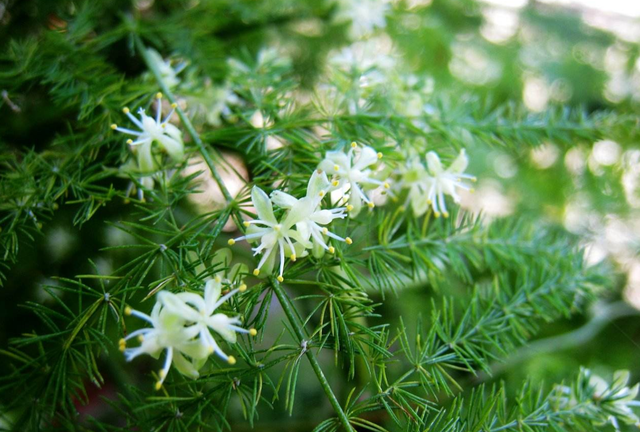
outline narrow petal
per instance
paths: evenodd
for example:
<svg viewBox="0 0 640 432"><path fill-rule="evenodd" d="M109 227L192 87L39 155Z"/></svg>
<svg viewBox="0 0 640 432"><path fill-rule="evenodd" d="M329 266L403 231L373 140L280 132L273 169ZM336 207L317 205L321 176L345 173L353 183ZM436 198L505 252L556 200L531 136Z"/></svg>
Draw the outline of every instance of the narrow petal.
<svg viewBox="0 0 640 432"><path fill-rule="evenodd" d="M197 321L200 316L194 309L190 307L182 300L178 296L167 291L161 291L158 295L158 301L160 301L169 312L186 320L191 321Z"/></svg>
<svg viewBox="0 0 640 432"><path fill-rule="evenodd" d="M362 148L353 168L361 171L377 162L378 160L377 152L372 148L368 146Z"/></svg>
<svg viewBox="0 0 640 432"><path fill-rule="evenodd" d="M214 306L220 297L222 285L221 282L212 279L206 281L204 293L205 313L207 316L211 315L214 310Z"/></svg>
<svg viewBox="0 0 640 432"><path fill-rule="evenodd" d="M426 154L427 166L429 171L432 176L436 176L440 175L443 171L442 165L438 156L436 152L431 151Z"/></svg>
<svg viewBox="0 0 640 432"><path fill-rule="evenodd" d="M236 332L229 328L230 323L236 322L224 314L220 313L212 316L207 319L207 325L213 330L230 343L236 343L237 337Z"/></svg>
<svg viewBox="0 0 640 432"><path fill-rule="evenodd" d="M464 149L462 149L457 157L450 166L447 171L455 173L460 173L464 172L468 165L468 158Z"/></svg>
<svg viewBox="0 0 640 432"><path fill-rule="evenodd" d="M275 190L271 195L271 202L281 208L287 209L291 209L297 203L298 199L287 193L281 191Z"/></svg>
<svg viewBox="0 0 640 432"><path fill-rule="evenodd" d="M268 196L263 190L256 186L254 186L252 190L252 200L253 204L256 209L259 219L275 224L277 224L277 221L274 215L271 201Z"/></svg>

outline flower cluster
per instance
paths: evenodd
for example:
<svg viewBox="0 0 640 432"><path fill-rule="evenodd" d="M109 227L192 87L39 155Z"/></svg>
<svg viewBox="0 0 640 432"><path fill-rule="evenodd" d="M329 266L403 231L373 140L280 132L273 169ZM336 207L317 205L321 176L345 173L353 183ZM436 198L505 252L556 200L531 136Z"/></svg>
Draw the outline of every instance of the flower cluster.
<svg viewBox="0 0 640 432"><path fill-rule="evenodd" d="M455 203L459 203L460 199L457 189L473 191L466 181L476 182L476 178L464 172L468 164L468 158L463 148L458 156L447 169L444 169L437 153L431 151L426 154L426 167L418 157L410 158L400 171L401 180L398 184L399 189L408 189L407 204L411 204L415 216L422 216L430 206L433 210L435 217L449 216L445 201L445 195L451 196Z"/></svg>
<svg viewBox="0 0 640 432"><path fill-rule="evenodd" d="M237 333L243 333L255 336L257 333L255 329L245 329L240 326L241 322L238 317L230 317L223 313L214 313L220 305L239 292L245 291L247 287L243 283L221 297L223 281L220 275L206 281L204 289L204 296L195 293L185 292L174 294L164 290L157 294L157 300L150 315L127 307L125 311L125 315L133 315L146 321L152 326L134 331L120 341L120 347L128 362L142 354L148 354L157 359L163 351L166 351L164 367L159 371L156 389L160 389L173 363L182 375L197 379L200 370L210 355L214 353L232 365L236 362L235 358L226 354L219 346L213 336L212 331L229 343L236 343ZM136 337L141 345L131 348L127 348L127 341Z"/></svg>
<svg viewBox="0 0 640 432"><path fill-rule="evenodd" d="M321 209L323 198L334 188L339 186L340 182L336 180L332 184L323 170L315 170L308 183L306 195L300 199L282 191L274 191L270 197L261 189L256 186L251 190L252 201L259 219L243 222L248 229L246 235L228 241L231 246L242 239L252 243L259 243L253 248L254 254L263 254L253 274L257 276L261 274L271 274L277 261L279 262L278 280L282 283L285 262L287 257L292 261L296 261L298 257L305 257L311 249L316 257L326 252L335 253L334 247L329 245L329 239L352 244L350 237L343 238L330 231L327 227L333 220L346 218L345 207ZM280 218L276 217L273 206L274 204L284 211Z"/></svg>
<svg viewBox="0 0 640 432"><path fill-rule="evenodd" d="M155 118L148 115L142 107L138 111L139 118L133 115L128 107L123 108L124 113L139 130L135 130L121 127L116 124L111 125L111 129L135 137L126 141L135 156L135 160L131 161L123 167L123 171L128 172L140 177L143 185L148 188L154 184L151 175L162 166L157 159L153 143L157 144L160 151L166 152L173 160L179 162L184 158L184 145L181 131L174 125L169 122L177 105L172 103L170 112L162 120L162 93L156 93L156 113Z"/></svg>

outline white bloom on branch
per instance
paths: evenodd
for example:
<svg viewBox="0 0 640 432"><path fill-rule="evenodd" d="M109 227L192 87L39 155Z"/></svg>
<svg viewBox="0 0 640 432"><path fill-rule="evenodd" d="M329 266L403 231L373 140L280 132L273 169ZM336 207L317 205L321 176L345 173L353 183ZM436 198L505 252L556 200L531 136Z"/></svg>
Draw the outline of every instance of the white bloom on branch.
<svg viewBox="0 0 640 432"><path fill-rule="evenodd" d="M207 353L214 353L232 365L236 362L235 358L224 353L220 348L213 337L210 330L214 331L229 343L235 343L237 339L236 332L256 336L256 329L245 329L240 326L241 322L238 317L230 317L223 313L215 313L216 309L235 294L246 290L246 285L242 284L221 297L222 279L218 275L213 279L207 280L204 291L204 297L194 293L185 292L174 294L164 290L158 294L158 301L169 311L173 314L180 317L185 323L189 323L190 332L197 332L199 342Z"/></svg>
<svg viewBox="0 0 640 432"><path fill-rule="evenodd" d="M153 156L152 145L155 141L174 161L182 161L184 154L184 145L181 131L169 121L177 105L172 103L172 108L168 115L163 119L161 118L162 114L161 93L157 93L157 106L155 118L146 115L145 110L140 108L138 112L139 118L135 117L126 106L123 111L139 130L136 130L120 127L116 124L112 124L111 128L117 131L134 137L135 139L128 139L127 144L135 151L140 169L145 172L153 171L157 170L157 164Z"/></svg>
<svg viewBox="0 0 640 432"><path fill-rule="evenodd" d="M236 343L236 333L243 333L255 336L257 333L255 329L245 329L239 326L241 323L238 317L230 317L223 313L214 313L217 308L235 294L246 290L246 285L243 284L221 297L222 281L219 276L205 282L204 298L199 294L184 292L176 294L165 291L159 293L150 316L127 306L124 314L136 316L148 322L152 327L139 329L120 340L120 348L129 362L141 354L148 354L157 359L164 350L165 360L163 368L159 372L159 379L156 385L156 390L161 387L173 363L182 375L196 379L199 375L198 370L202 367L210 354L214 353L232 365L236 362L235 357L226 355L220 348L211 334L211 329L229 343ZM140 342L139 347L127 348L127 341L136 337Z"/></svg>
<svg viewBox="0 0 640 432"><path fill-rule="evenodd" d="M260 241L259 245L253 248L254 255L262 254L260 261L253 273L257 277L262 271L266 274L271 274L277 258L279 258L279 274L278 279L282 282L285 260L285 256L289 256L291 260L295 261L297 256L303 256L307 243L295 229L296 219L297 214L290 212L282 217L280 221L275 217L271 200L263 190L254 185L251 193L253 205L256 209L258 218L244 223L248 228L246 235L228 241L230 246L241 240L246 240L250 243Z"/></svg>
<svg viewBox="0 0 640 432"><path fill-rule="evenodd" d="M382 153L377 153L373 148L365 146L357 152L357 144L353 141L348 152L338 151L327 151L325 158L319 165L320 169L333 174L332 186L343 191L344 202L348 202L346 208L352 218L358 215L362 207L363 201L370 209L375 206L367 191L375 188L382 187L389 190L390 184L386 181L381 181L374 178L372 169L370 167L377 163L382 157Z"/></svg>
<svg viewBox="0 0 640 432"><path fill-rule="evenodd" d="M252 188L252 200L259 219L243 222L248 228L246 235L229 241L230 246L241 240L252 242L260 242L258 246L253 248L254 254L263 254L253 274L257 276L261 274L271 274L276 262L279 261L279 270L277 279L282 283L285 262L287 257L293 261L308 254L307 249L318 249L332 253L336 250L326 242L325 237L351 244L352 240L348 237L344 239L330 231L326 226L336 219L341 219L346 216L344 208L324 209L320 208L322 200L330 188L330 184L324 172L315 171L309 180L306 197L298 199L287 193L280 191L274 191L270 200L264 191L257 187ZM279 221L274 215L273 204L285 210Z"/></svg>
<svg viewBox="0 0 640 432"><path fill-rule="evenodd" d="M462 149L458 156L447 169L444 169L438 155L432 151L428 152L426 156L426 168L419 157L415 156L407 159L407 163L399 168L400 179L395 188L395 193L408 188L408 192L405 205L411 205L415 217L422 216L431 206L435 217L449 216L445 200L446 195L451 196L455 203L459 203L458 189L474 191L467 183L468 181L475 182L477 178L464 172L468 164L466 152Z"/></svg>
<svg viewBox="0 0 640 432"><path fill-rule="evenodd" d="M349 244L353 243L349 237L343 238L330 231L326 226L336 219L342 219L346 217L345 208L341 207L324 210L320 208L322 200L331 186L324 171L320 172L315 170L308 183L306 197L298 199L282 191L274 191L271 196L272 202L282 208L288 210L296 221L296 228L304 240L313 242L314 250L318 249L334 253L334 247L328 245L325 236Z"/></svg>
<svg viewBox="0 0 640 432"><path fill-rule="evenodd" d="M128 362L140 355L147 354L157 359L164 350L165 352L165 359L163 367L159 372L159 379L156 385L156 389L160 389L173 363L181 374L196 379L199 375L198 371L210 353L199 341L193 340L198 334L198 329L194 327L185 327L185 321L180 316L173 313L163 306L161 302L157 302L149 315L128 307L124 310L126 315L133 315L148 322L153 327L140 329L131 333L126 337L120 340L120 350L124 352ZM133 348L126 348L126 342L134 337L140 341L140 346ZM191 357L191 361L184 356Z"/></svg>
<svg viewBox="0 0 640 432"><path fill-rule="evenodd" d="M474 176L464 173L468 165L468 159L463 148L458 156L447 169L444 169L438 156L435 152L431 151L426 154L428 176L426 181L428 191L426 196L428 205L431 205L435 216L438 217L442 214L445 218L449 216L445 202L445 195L451 196L455 203L459 203L460 199L456 189L469 190L473 189L465 183L468 180L475 182L476 178Z"/></svg>

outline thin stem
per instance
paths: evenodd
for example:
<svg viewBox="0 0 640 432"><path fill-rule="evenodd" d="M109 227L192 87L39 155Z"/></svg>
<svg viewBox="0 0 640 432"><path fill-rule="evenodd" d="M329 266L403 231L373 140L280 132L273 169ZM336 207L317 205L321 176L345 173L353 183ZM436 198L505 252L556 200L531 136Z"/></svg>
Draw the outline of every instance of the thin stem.
<svg viewBox="0 0 640 432"><path fill-rule="evenodd" d="M320 383L324 390L340 421L346 430L350 432L355 432L341 406L333 392L320 366L311 349L305 349L305 353ZM272 278L271 283L274 291L300 343L306 340L304 330L296 318L297 315L278 281Z"/></svg>
<svg viewBox="0 0 640 432"><path fill-rule="evenodd" d="M182 109L178 106L176 110L181 121L187 131L193 140L205 162L210 170L213 177L223 194L228 205L233 202L233 198L229 192L215 166L210 154L190 121ZM162 91L167 97L171 103L175 103L176 101L174 96L163 80L160 72L157 66L153 61L140 37L134 33L133 35L136 46L143 58L147 66L155 77Z"/></svg>

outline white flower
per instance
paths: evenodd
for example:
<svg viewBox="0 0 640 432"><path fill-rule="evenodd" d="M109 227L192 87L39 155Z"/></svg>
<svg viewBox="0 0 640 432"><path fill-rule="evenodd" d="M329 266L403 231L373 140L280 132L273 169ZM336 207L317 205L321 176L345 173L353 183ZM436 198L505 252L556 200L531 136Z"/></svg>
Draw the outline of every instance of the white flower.
<svg viewBox="0 0 640 432"><path fill-rule="evenodd" d="M336 16L339 21L351 21L351 35L357 39L370 34L377 28L382 28L386 27L386 21L385 16L389 8L389 0L342 0L338 2L338 12Z"/></svg>
<svg viewBox="0 0 640 432"><path fill-rule="evenodd" d="M130 361L142 354L147 354L157 359L162 351L166 352L164 365L159 374L159 380L156 384L156 389L160 389L173 363L180 373L196 379L199 375L198 371L210 353L199 341L192 339L198 335L198 327L185 327L186 323L183 318L164 307L161 302L156 302L150 316L128 307L124 310L126 315L133 315L146 321L153 327L136 330L120 341L120 350L124 352L126 359ZM136 348L126 348L126 341L135 337L142 343ZM184 355L190 356L190 362Z"/></svg>
<svg viewBox="0 0 640 432"><path fill-rule="evenodd" d="M344 194L349 190L348 204L346 208L352 218L356 216L361 210L363 200L370 208L374 208L374 204L369 196L365 193L365 189L370 189L382 186L388 190L390 186L388 182L383 182L372 177L372 171L369 167L375 164L383 156L367 145L363 147L360 152L356 153L357 144L353 142L347 154L342 151L333 151L327 152L325 158L319 165L320 169L334 174L333 186L342 190Z"/></svg>
<svg viewBox="0 0 640 432"><path fill-rule="evenodd" d="M431 151L426 154L428 176L426 179L426 187L423 189L427 190L426 199L427 204L432 206L435 216L439 217L441 213L445 217L449 216L445 203L444 195L450 195L453 199L455 203L459 203L460 198L455 189L472 190L465 182L465 180L476 181L475 176L463 173L468 164L468 159L463 148L458 156L446 170L442 167L441 162L437 154Z"/></svg>
<svg viewBox="0 0 640 432"><path fill-rule="evenodd" d="M314 171L309 181L306 196L298 199L287 193L280 191L273 191L271 201L266 193L256 186L252 190L252 200L258 214L258 219L244 222L248 229L246 235L229 241L232 246L236 241L245 240L252 242L260 240L260 244L252 249L255 255L262 253L262 257L253 274L259 276L263 270L266 275L271 273L279 256L279 271L277 279L282 283L285 262L287 255L292 262L308 254L307 249L314 249L314 253L319 256L321 251L335 252L334 248L325 241L324 236L351 244L352 240L348 238L343 238L329 231L326 226L335 219L345 218L344 208L326 209L319 209L322 199L328 191L330 184L324 172ZM272 203L286 211L279 222L275 217Z"/></svg>
<svg viewBox="0 0 640 432"><path fill-rule="evenodd" d="M184 154L184 147L181 131L169 121L176 107L176 103L172 105L172 109L163 121L161 118L162 110L161 98L162 100L162 93L157 93L157 109L155 119L145 114L144 109L140 108L138 112L140 119L133 116L128 108L123 108L123 111L140 130L138 131L119 127L115 124L110 125L112 129L136 137L135 141L131 139L126 141L136 152L139 168L144 172L148 172L157 170L157 164L153 156L152 145L155 141L169 154L174 161L182 161Z"/></svg>
<svg viewBox="0 0 640 432"><path fill-rule="evenodd" d="M136 330L120 341L120 347L128 362L142 354L148 354L157 359L162 351L166 351L164 366L159 373L159 380L156 384L156 390L161 387L172 364L184 375L194 378L199 376L198 370L202 367L210 354L215 353L230 364L237 362L233 356L227 356L219 347L212 335L210 329L218 334L230 343L236 343L236 333L245 333L256 336L256 330L239 327L240 321L237 317L230 317L222 313L213 314L215 310L223 303L238 292L246 291L246 285L242 284L221 298L222 279L218 275L205 283L204 298L200 295L186 292L175 294L165 291L160 292L150 316L129 307L125 308L125 314L135 316L149 322L153 327ZM127 341L136 336L142 344L134 348L126 348Z"/></svg>
<svg viewBox="0 0 640 432"><path fill-rule="evenodd" d="M320 206L322 199L330 188L330 184L324 171L320 173L316 169L308 182L306 197L298 199L282 191L274 191L271 196L272 202L282 208L289 210L296 220L296 228L303 239L307 241L311 240L314 246L314 253L318 258L324 250L334 254L334 248L325 241L324 236L349 244L353 243L349 237L343 238L329 231L325 225L329 224L335 219L342 219L346 217L345 207L321 210Z"/></svg>
<svg viewBox="0 0 640 432"><path fill-rule="evenodd" d="M253 249L255 255L262 253L262 258L253 273L257 277L263 269L265 274L270 274L274 267L277 257L279 257L279 273L278 280L283 282L283 274L286 254L294 262L298 256L304 256L306 248L312 246L294 229L296 223L300 220L297 212L290 211L278 221L274 215L272 203L266 193L256 186L254 186L251 193L253 205L256 209L258 218L244 223L248 228L246 235L235 239L230 239L228 243L232 245L241 240L252 242L260 240L260 244Z"/></svg>
<svg viewBox="0 0 640 432"><path fill-rule="evenodd" d="M207 280L204 291L204 298L198 294L186 292L175 294L165 291L158 293L158 300L166 310L179 317L186 323L190 324L188 328L192 332L197 332L199 342L207 353L215 353L230 364L235 364L235 358L227 355L221 350L211 334L210 329L230 343L236 343L236 333L242 333L256 335L256 329L245 329L239 326L242 322L236 317L230 317L222 313L213 314L219 306L235 294L246 290L246 285L243 284L221 297L222 279L217 275L214 279Z"/></svg>

